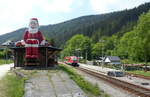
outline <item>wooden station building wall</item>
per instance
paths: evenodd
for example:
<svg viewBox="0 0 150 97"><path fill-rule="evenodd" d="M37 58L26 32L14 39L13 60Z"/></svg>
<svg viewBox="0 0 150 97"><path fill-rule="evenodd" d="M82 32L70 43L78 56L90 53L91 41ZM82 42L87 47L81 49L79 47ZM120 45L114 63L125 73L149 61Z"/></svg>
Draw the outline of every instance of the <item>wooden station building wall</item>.
<svg viewBox="0 0 150 97"><path fill-rule="evenodd" d="M61 49L50 47L39 47L39 56L40 56L37 63L33 64L35 65L43 67L52 67L57 64L56 54L60 51L61 51ZM25 48L23 47L14 47L16 48L11 48L13 49L14 59L14 66L17 67L22 67L30 65L31 64L28 64L25 58Z"/></svg>

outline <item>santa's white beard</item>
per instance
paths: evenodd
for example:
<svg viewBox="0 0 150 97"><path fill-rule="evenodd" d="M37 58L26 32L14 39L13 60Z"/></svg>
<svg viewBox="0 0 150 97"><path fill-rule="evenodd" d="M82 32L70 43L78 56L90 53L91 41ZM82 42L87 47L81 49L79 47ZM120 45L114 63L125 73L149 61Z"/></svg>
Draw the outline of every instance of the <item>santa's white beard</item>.
<svg viewBox="0 0 150 97"><path fill-rule="evenodd" d="M28 31L30 32L28 33L33 33L33 34L37 32L38 32L38 28L35 28L33 29L29 27Z"/></svg>

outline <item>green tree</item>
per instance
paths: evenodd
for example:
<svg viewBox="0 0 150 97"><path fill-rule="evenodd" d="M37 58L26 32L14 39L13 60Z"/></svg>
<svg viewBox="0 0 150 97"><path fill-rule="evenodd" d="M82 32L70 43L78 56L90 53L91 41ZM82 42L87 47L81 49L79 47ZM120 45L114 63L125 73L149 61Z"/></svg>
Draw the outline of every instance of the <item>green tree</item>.
<svg viewBox="0 0 150 97"><path fill-rule="evenodd" d="M141 59L145 60L146 62L148 59L149 56L150 58L150 11L147 13L145 13L140 16L137 27L135 28L135 32L137 32L137 37L139 41L137 41L137 45L139 45L141 49L140 48L142 55L143 55Z"/></svg>
<svg viewBox="0 0 150 97"><path fill-rule="evenodd" d="M101 56L102 54L102 43L95 43L92 47L92 54L93 58L96 58Z"/></svg>
<svg viewBox="0 0 150 97"><path fill-rule="evenodd" d="M150 57L150 37L149 39L150 35L150 10L149 12L145 14L144 12L141 16L140 16L138 21L137 24L132 31L128 32L125 34L123 36L120 40L119 44L116 46L117 50L117 54L120 56L125 57L127 57L134 61L143 61L147 62L148 59L150 62L150 59L147 58Z"/></svg>
<svg viewBox="0 0 150 97"><path fill-rule="evenodd" d="M86 58L86 52L87 54L87 59L91 59L91 40L87 37L81 34L79 34L74 36L72 38L66 42L64 49L61 54L62 54L63 58L65 56L69 56L76 55L76 56L80 55L81 56L82 54L83 58Z"/></svg>

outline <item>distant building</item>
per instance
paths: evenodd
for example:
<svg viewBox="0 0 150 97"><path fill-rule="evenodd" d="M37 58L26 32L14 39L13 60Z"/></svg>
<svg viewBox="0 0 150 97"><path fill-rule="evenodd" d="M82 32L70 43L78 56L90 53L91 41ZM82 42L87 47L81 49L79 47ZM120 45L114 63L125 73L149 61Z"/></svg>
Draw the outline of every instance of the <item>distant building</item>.
<svg viewBox="0 0 150 97"><path fill-rule="evenodd" d="M98 57L94 60L98 63L100 63L104 62L105 57Z"/></svg>
<svg viewBox="0 0 150 97"><path fill-rule="evenodd" d="M0 45L0 51L2 51L6 48L4 46Z"/></svg>
<svg viewBox="0 0 150 97"><path fill-rule="evenodd" d="M0 45L0 51L2 51L6 49L8 47L12 47L16 44L13 42L14 41L8 40L7 41L1 44Z"/></svg>
<svg viewBox="0 0 150 97"><path fill-rule="evenodd" d="M15 43L13 41L9 40L1 44L1 46L9 46L10 47L15 45Z"/></svg>
<svg viewBox="0 0 150 97"><path fill-rule="evenodd" d="M108 64L114 65L121 64L120 59L118 56L107 56L104 60L105 63Z"/></svg>

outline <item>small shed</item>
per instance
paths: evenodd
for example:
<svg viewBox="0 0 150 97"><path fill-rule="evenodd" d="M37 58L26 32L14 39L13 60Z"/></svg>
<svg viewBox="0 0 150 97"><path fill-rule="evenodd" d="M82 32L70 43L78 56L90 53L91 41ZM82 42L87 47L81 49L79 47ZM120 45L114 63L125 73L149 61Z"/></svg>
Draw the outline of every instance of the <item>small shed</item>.
<svg viewBox="0 0 150 97"><path fill-rule="evenodd" d="M115 65L121 64L120 59L118 56L107 56L104 60L104 62L108 64Z"/></svg>
<svg viewBox="0 0 150 97"><path fill-rule="evenodd" d="M31 63L26 62L25 57L24 59L25 55L25 47L12 47L11 49L13 50L14 60L14 66L17 67L23 67L29 65L27 66L31 65L35 64L35 65L43 67L50 67L48 66L53 67L56 63L57 65L56 54L62 50L62 49L57 48L52 46L40 46L39 49L39 53L40 57L38 61L38 65L34 63L33 64Z"/></svg>

